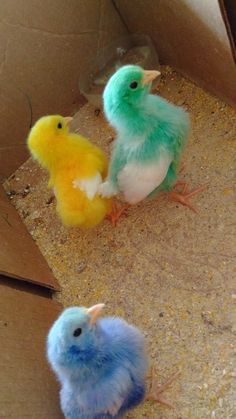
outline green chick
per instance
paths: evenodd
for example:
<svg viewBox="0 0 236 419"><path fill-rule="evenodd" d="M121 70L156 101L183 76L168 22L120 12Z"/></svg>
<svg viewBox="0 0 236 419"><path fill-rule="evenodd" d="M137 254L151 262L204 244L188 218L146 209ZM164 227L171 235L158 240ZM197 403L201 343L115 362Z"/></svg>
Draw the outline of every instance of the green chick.
<svg viewBox="0 0 236 419"><path fill-rule="evenodd" d="M188 193L186 184L180 182L184 189L182 194L173 190L177 180L177 173L183 150L186 144L190 129L190 120L187 112L156 95L150 94L151 83L161 73L157 71L146 71L137 65L128 65L122 67L114 73L106 85L103 96L104 104L104 111L107 119L117 132L117 137L114 144L107 180L100 185L99 192L103 197L109 197L123 192L127 204L136 204L148 197L155 197L160 191L172 191L172 197L194 210L189 199L196 193L201 189Z"/></svg>

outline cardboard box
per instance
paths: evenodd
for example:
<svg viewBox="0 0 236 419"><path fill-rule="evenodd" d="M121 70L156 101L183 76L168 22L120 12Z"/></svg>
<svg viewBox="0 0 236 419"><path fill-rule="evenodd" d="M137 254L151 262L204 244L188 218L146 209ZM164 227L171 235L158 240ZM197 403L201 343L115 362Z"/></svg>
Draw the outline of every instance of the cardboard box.
<svg viewBox="0 0 236 419"><path fill-rule="evenodd" d="M0 274L26 281L32 282L54 290L59 290L60 288L49 267L29 233L27 231L14 207L11 205L4 192L2 186L0 186L0 232L1 236L0 257Z"/></svg>
<svg viewBox="0 0 236 419"><path fill-rule="evenodd" d="M60 305L50 299L46 296L38 295L39 291L35 292L30 285L21 286L14 282L6 283L6 280L0 279L0 340L1 344L0 367L1 372L0 389L0 419L7 419L13 418L22 419L26 418L45 419L62 418L59 405L59 387L56 382L55 378L48 365L46 357L46 338L49 328L61 309Z"/></svg>
<svg viewBox="0 0 236 419"><path fill-rule="evenodd" d="M32 238L27 231L15 209L10 203L0 185L0 235L1 239L0 252L0 344L1 348L0 355L1 385L0 392L0 419L14 418L21 419L28 417L33 418L61 418L58 397L59 390L53 375L49 370L46 358L46 338L49 328L58 315L62 307L51 299L51 294L48 290L59 290L60 287ZM7 277L16 278L16 280L7 278Z"/></svg>

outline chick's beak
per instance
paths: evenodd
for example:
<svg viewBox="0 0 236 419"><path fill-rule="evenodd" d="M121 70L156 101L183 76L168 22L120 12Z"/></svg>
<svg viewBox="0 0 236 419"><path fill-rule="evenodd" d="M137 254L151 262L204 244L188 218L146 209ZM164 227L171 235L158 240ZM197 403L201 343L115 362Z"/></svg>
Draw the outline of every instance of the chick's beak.
<svg viewBox="0 0 236 419"><path fill-rule="evenodd" d="M64 120L67 127L73 119L72 117L68 116L69 117L64 117Z"/></svg>
<svg viewBox="0 0 236 419"><path fill-rule="evenodd" d="M151 70L145 70L144 73L142 80L142 85L144 85L144 86L149 84L150 83L157 77L161 74L159 71L153 70L149 71Z"/></svg>
<svg viewBox="0 0 236 419"><path fill-rule="evenodd" d="M87 309L87 313L90 317L90 324L93 325L95 324L98 318L101 314L101 312L105 306L105 304L97 304Z"/></svg>

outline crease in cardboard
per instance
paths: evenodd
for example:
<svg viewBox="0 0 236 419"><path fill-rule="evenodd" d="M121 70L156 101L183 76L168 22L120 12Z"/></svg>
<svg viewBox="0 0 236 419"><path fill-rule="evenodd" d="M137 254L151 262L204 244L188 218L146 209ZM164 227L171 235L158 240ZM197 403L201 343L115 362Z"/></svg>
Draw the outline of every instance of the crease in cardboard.
<svg viewBox="0 0 236 419"><path fill-rule="evenodd" d="M93 30L88 31L84 31L76 33L69 33L71 32L65 33L61 33L47 30L30 26L26 26L22 24L18 23L18 24L5 21L6 20L2 20L0 23L13 27L18 28L29 31L34 31L39 33L42 34L59 37L67 37L84 35L97 33L97 31Z"/></svg>

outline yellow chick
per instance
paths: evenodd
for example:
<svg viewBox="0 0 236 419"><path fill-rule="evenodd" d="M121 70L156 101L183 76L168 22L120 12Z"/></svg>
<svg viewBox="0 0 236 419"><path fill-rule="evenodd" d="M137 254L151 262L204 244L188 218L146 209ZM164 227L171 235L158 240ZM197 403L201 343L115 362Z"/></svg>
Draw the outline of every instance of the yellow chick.
<svg viewBox="0 0 236 419"><path fill-rule="evenodd" d="M37 160L43 168L47 169L49 173L49 181L48 186L53 188L57 201L57 211L61 219L64 224L70 226L93 227L102 221L106 215L111 212L111 200L100 197L97 192L99 186L107 175L107 160L102 150L90 143L90 141L80 135L73 133L69 133L68 124L72 118L64 118L59 115L41 117L31 129L27 141L28 146L33 158Z"/></svg>

